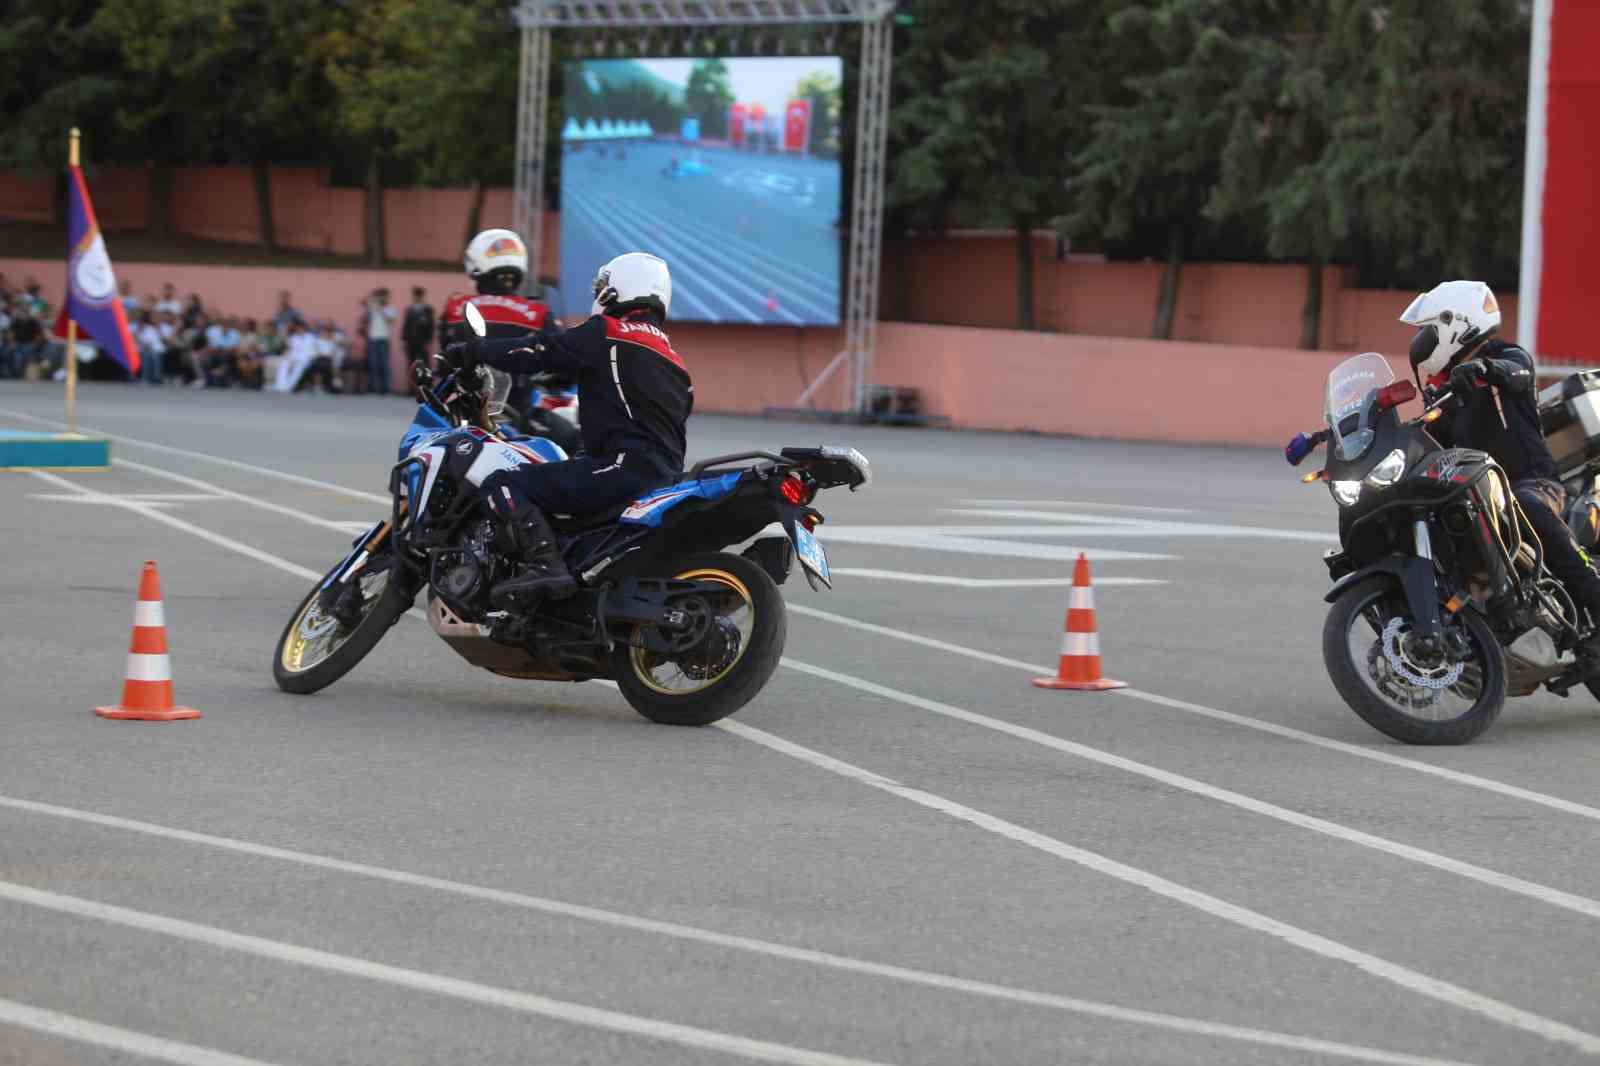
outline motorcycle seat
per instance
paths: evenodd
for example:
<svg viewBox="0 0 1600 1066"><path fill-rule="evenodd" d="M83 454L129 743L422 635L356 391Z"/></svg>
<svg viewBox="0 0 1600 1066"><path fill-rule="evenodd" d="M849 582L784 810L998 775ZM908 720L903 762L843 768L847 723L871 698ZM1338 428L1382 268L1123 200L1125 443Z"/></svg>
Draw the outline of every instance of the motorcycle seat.
<svg viewBox="0 0 1600 1066"><path fill-rule="evenodd" d="M554 527L567 530L583 530L615 524L625 510L641 499L660 489L679 483L682 479L682 474L662 479L659 483L649 486L640 493L638 497L620 501L606 508L594 511L572 514L560 514L552 513L548 515Z"/></svg>

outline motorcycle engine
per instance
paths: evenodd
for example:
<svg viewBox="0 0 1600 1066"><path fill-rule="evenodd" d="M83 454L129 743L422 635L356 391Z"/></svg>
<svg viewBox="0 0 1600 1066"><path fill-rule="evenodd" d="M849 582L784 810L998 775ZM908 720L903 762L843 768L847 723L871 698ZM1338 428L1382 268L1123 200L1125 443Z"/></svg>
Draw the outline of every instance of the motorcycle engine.
<svg viewBox="0 0 1600 1066"><path fill-rule="evenodd" d="M437 596L462 620L481 620L488 608L488 590L492 584L493 560L489 545L496 533L493 521L485 519L467 529L458 544L434 553L430 585Z"/></svg>

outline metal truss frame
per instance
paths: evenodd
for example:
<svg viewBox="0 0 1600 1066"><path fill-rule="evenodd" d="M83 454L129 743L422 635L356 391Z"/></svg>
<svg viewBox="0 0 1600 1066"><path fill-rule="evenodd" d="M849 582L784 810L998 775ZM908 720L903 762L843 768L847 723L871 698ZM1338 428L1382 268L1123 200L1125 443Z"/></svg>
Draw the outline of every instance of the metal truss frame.
<svg viewBox="0 0 1600 1066"><path fill-rule="evenodd" d="M882 220L892 43L890 16L896 0L521 0L512 9L521 37L513 227L526 238L535 258L535 273L542 264L544 218L543 198L553 31L564 29L637 30L811 25L862 23L862 46L857 82L857 111L849 243L844 264L843 323L846 345L800 396L796 406L804 406L840 366L848 366L841 392L844 410L867 413L869 380L875 347L882 248Z"/></svg>

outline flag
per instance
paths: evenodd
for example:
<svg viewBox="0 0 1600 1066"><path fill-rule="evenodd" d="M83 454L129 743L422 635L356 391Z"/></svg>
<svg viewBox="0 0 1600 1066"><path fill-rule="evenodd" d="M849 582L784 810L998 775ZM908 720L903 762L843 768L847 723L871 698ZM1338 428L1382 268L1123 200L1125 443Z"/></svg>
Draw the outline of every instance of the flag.
<svg viewBox="0 0 1600 1066"><path fill-rule="evenodd" d="M65 321L68 317L76 322L82 335L94 340L107 353L123 365L131 375L137 375L140 367L140 355L131 335L124 308L118 295L115 275L95 216L81 167L69 165L69 228L67 296L57 324L57 334L64 332Z"/></svg>

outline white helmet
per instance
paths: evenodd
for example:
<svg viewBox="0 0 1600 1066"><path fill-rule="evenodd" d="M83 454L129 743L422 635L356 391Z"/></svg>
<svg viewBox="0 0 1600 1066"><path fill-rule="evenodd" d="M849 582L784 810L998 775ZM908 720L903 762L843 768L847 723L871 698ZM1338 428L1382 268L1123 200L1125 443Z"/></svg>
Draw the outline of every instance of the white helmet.
<svg viewBox="0 0 1600 1066"><path fill-rule="evenodd" d="M616 313L639 308L653 309L664 321L670 308L672 284L667 264L657 256L641 252L630 252L618 256L599 269L592 288L595 297L590 314L600 314L607 311Z"/></svg>
<svg viewBox="0 0 1600 1066"><path fill-rule="evenodd" d="M507 229L490 229L478 233L467 245L463 257L464 267L468 277L477 282L497 272L514 272L514 278L506 287L507 292L513 291L520 286L527 272L528 256L525 244L515 232Z"/></svg>
<svg viewBox="0 0 1600 1066"><path fill-rule="evenodd" d="M1431 377L1445 370L1453 358L1466 346L1483 339L1498 329L1502 320L1500 309L1491 289L1484 282L1457 280L1442 283L1426 293L1419 295L1401 315L1399 321L1420 328L1411 345L1410 360L1420 379Z"/></svg>

